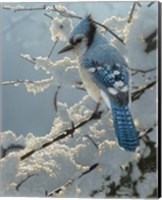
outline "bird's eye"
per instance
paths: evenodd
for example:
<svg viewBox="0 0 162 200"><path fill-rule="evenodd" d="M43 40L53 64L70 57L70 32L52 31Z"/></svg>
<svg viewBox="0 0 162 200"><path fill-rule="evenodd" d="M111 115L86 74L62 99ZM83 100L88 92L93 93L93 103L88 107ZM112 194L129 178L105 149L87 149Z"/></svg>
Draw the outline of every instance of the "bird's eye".
<svg viewBox="0 0 162 200"><path fill-rule="evenodd" d="M82 38L78 38L75 42L77 44L81 42L82 40Z"/></svg>

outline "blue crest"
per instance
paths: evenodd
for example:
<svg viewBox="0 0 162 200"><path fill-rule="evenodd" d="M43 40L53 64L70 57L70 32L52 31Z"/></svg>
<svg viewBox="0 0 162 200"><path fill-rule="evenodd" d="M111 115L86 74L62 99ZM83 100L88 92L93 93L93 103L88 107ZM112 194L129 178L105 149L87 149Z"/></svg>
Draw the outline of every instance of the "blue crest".
<svg viewBox="0 0 162 200"><path fill-rule="evenodd" d="M88 16L81 20L74 30L71 33L69 39L70 37L70 41L76 34L81 34L85 35L88 39L90 45L92 43L93 39L96 29L96 25L93 20L91 16L92 15L88 15Z"/></svg>

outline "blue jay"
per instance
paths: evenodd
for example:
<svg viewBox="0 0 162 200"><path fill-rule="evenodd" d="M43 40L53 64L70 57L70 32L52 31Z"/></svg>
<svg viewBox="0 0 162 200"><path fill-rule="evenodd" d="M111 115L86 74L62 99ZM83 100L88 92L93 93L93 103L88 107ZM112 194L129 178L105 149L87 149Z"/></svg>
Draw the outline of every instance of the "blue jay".
<svg viewBox="0 0 162 200"><path fill-rule="evenodd" d="M134 152L139 145L138 136L131 114L129 108L130 97L129 93L130 89L129 80L129 74L127 68L127 64L124 58L116 48L112 46L102 34L97 31L96 25L93 20L90 15L82 19L79 23L70 34L69 39L69 44L57 53L62 53L70 50L78 56L79 62L79 68L80 76L87 91L92 98L97 102L99 102L101 97L106 104L111 110L113 119L116 136L118 141L119 145L127 151Z"/></svg>

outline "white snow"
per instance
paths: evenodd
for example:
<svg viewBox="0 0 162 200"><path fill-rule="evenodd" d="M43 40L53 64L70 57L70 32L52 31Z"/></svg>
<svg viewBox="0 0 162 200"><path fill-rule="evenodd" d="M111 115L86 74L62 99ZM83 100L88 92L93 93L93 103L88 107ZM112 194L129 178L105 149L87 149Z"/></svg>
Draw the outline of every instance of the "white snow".
<svg viewBox="0 0 162 200"><path fill-rule="evenodd" d="M28 92L31 92L35 95L40 92L42 92L46 89L52 84L54 80L52 76L51 78L47 79L43 79L40 81L34 81L34 83L32 83L27 81L24 83Z"/></svg>
<svg viewBox="0 0 162 200"><path fill-rule="evenodd" d="M146 47L146 44L144 40L146 38L157 29L158 26L157 21L157 5L156 3L150 7L147 6L147 2L143 2L141 8L138 8L139 10L136 14L134 18L133 23L130 24L132 25L128 25L129 32L127 36L127 47L128 51L127 55L129 59L129 63L130 67L134 68L143 69L148 69L153 67L157 67L157 61L156 56L157 52L155 49L152 53L147 53L144 51ZM131 50L134 49L134 51Z"/></svg>
<svg viewBox="0 0 162 200"><path fill-rule="evenodd" d="M25 139L23 135L22 135L18 137L11 131L6 131L2 133L0 133L0 142L1 140L0 144L1 148L7 149L9 147L13 145L20 145L24 146L25 144Z"/></svg>
<svg viewBox="0 0 162 200"><path fill-rule="evenodd" d="M75 15L75 12L71 10L67 9L68 8L62 5L55 5L56 10L60 11L63 16L65 17L69 17L69 15Z"/></svg>
<svg viewBox="0 0 162 200"><path fill-rule="evenodd" d="M57 39L65 41L67 41L67 39L73 27L72 24L72 20L67 18L60 19L57 17L53 19L51 25L49 29L51 33L51 39L54 41L58 40Z"/></svg>

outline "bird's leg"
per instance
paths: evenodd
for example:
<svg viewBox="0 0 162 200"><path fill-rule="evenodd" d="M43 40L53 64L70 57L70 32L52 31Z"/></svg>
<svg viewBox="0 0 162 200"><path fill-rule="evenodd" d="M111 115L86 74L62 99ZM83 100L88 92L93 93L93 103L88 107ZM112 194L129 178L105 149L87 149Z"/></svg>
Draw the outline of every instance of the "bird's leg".
<svg viewBox="0 0 162 200"><path fill-rule="evenodd" d="M100 103L101 102L97 102L95 109L91 116L92 119L99 119L100 118L102 113L103 113L103 111L99 111Z"/></svg>
<svg viewBox="0 0 162 200"><path fill-rule="evenodd" d="M100 103L101 102L97 102L96 105L94 112L98 113L97 112L99 111Z"/></svg>

